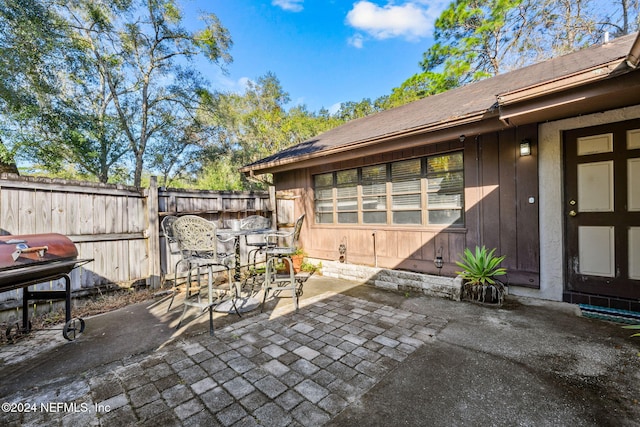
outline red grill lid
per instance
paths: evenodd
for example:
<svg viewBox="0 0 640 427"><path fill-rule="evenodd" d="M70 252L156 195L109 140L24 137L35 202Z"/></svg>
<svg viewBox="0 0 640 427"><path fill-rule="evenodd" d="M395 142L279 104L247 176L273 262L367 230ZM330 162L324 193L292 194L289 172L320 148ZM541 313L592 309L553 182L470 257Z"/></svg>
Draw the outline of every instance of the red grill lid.
<svg viewBox="0 0 640 427"><path fill-rule="evenodd" d="M17 235L0 236L0 272L4 270L50 262L52 261L76 259L78 255L77 249L72 241L67 237L63 235L55 233L47 233L43 234Z"/></svg>

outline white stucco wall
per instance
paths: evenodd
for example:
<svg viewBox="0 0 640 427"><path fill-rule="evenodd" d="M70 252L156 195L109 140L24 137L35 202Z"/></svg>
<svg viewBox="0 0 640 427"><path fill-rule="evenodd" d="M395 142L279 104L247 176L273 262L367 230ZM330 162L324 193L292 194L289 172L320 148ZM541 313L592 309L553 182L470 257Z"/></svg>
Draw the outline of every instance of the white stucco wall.
<svg viewBox="0 0 640 427"><path fill-rule="evenodd" d="M509 290L511 294L558 301L562 300L562 293L564 285L564 269L565 265L563 239L564 232L563 227L564 214L563 199L563 186L564 182L562 150L562 131L627 120L636 118L640 118L640 105L541 124L539 128L538 140L540 232L540 290L511 286Z"/></svg>

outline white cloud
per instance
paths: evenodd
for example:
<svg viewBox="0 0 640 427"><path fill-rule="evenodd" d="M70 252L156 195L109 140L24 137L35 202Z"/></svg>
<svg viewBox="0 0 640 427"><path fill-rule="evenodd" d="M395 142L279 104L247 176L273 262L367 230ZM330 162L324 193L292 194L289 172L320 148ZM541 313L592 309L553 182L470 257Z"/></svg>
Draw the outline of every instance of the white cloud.
<svg viewBox="0 0 640 427"><path fill-rule="evenodd" d="M241 92L244 92L247 88L248 87L250 82L254 82L248 77L241 77L241 79L240 77L235 85L235 86L240 89L237 91Z"/></svg>
<svg viewBox="0 0 640 427"><path fill-rule="evenodd" d="M337 113L340 109L342 105L342 102L339 102L332 105L328 108L328 112L331 114L333 114Z"/></svg>
<svg viewBox="0 0 640 427"><path fill-rule="evenodd" d="M366 0L362 0L354 4L353 8L348 13L346 19L347 23L354 28L376 39L384 39L400 37L410 40L418 40L432 34L435 20L448 5L449 0L426 1L422 0L410 1L400 5L389 2L383 7ZM350 44L362 48L362 36L358 46L350 40Z"/></svg>
<svg viewBox="0 0 640 427"><path fill-rule="evenodd" d="M303 10L303 4L304 0L273 0L272 5L280 7L284 10L295 12L299 12Z"/></svg>
<svg viewBox="0 0 640 427"><path fill-rule="evenodd" d="M214 86L218 91L236 93L240 94L245 92L250 82L254 81L248 77L241 77L236 80L230 78L219 70L216 70L213 76L210 76L214 84Z"/></svg>
<svg viewBox="0 0 640 427"><path fill-rule="evenodd" d="M352 37L350 37L348 41L350 45L351 45L359 49L363 47L364 37L360 34L356 34Z"/></svg>

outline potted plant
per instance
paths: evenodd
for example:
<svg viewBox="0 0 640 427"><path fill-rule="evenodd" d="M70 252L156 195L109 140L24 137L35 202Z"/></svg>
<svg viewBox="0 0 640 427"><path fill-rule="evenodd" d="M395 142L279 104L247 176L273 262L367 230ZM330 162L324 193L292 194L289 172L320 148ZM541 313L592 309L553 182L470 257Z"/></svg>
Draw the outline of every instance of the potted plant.
<svg viewBox="0 0 640 427"><path fill-rule="evenodd" d="M306 253L302 249L298 248L290 257L293 264L294 273L300 273L301 269ZM283 258L282 261L276 264L276 271L279 273L289 273L289 261L287 258Z"/></svg>
<svg viewBox="0 0 640 427"><path fill-rule="evenodd" d="M291 259L293 264L293 268L295 273L299 273L301 270L301 268L304 258L306 255L302 249L298 248L291 256Z"/></svg>
<svg viewBox="0 0 640 427"><path fill-rule="evenodd" d="M463 271L455 272L463 278L462 298L484 303L493 303L498 305L502 305L506 291L505 285L496 277L506 275L506 269L498 266L505 258L505 256L495 256L495 248L489 251L483 244L482 248L476 246L474 253L468 248L465 249L460 261L455 262Z"/></svg>

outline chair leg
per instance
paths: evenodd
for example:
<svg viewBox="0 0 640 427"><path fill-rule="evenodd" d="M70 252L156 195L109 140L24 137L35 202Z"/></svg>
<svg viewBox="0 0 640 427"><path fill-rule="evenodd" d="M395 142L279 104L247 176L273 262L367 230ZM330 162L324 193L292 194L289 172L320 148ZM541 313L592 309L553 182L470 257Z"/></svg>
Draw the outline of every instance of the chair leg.
<svg viewBox="0 0 640 427"><path fill-rule="evenodd" d="M183 307L183 311L178 323L176 327L176 330L180 328L183 320L185 316L187 309L188 305L186 304L184 304Z"/></svg>
<svg viewBox="0 0 640 427"><path fill-rule="evenodd" d="M177 261L174 272L174 281L172 294L170 302L168 308L167 307L167 312L169 312L173 303L176 294L178 290L178 277L177 279L178 271L179 264L186 260L180 259L182 260ZM190 264L189 267L190 269Z"/></svg>
<svg viewBox="0 0 640 427"><path fill-rule="evenodd" d="M256 253L258 249L253 249L248 252L247 257L248 264L254 268L255 268ZM253 264L251 261L251 257L253 254Z"/></svg>
<svg viewBox="0 0 640 427"><path fill-rule="evenodd" d="M237 307L236 302L237 298L241 297L241 290L239 287L241 283L232 281L232 276L231 271L229 267L227 267L227 274L228 280L230 287L230 292L232 292L232 306L234 310L239 317L243 317L242 316Z"/></svg>
<svg viewBox="0 0 640 427"><path fill-rule="evenodd" d="M290 256L285 258L288 260L289 270L290 285L292 289L292 296L294 304L295 310L298 311L299 307L298 300L298 296L296 290L295 271L294 273L293 262Z"/></svg>
<svg viewBox="0 0 640 427"><path fill-rule="evenodd" d="M264 281L262 286L263 288L263 299L261 307L261 312L263 312L266 301L271 284L272 264L275 269L275 264L276 257L270 257L272 258L267 258L265 268L265 276Z"/></svg>
<svg viewBox="0 0 640 427"><path fill-rule="evenodd" d="M210 336L214 336L214 332L213 315L213 308L211 305L208 309L209 313L209 326Z"/></svg>
<svg viewBox="0 0 640 427"><path fill-rule="evenodd" d="M210 265L208 268L208 283L207 281L208 289L208 300L209 322L209 330L210 336L214 336L213 313L213 269Z"/></svg>

